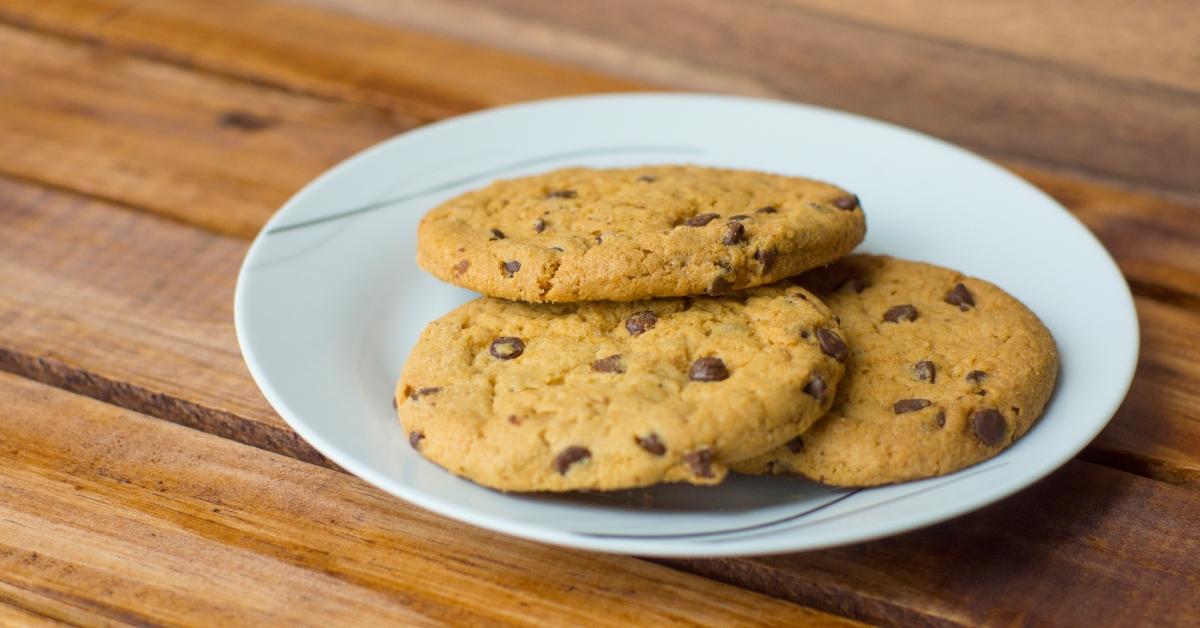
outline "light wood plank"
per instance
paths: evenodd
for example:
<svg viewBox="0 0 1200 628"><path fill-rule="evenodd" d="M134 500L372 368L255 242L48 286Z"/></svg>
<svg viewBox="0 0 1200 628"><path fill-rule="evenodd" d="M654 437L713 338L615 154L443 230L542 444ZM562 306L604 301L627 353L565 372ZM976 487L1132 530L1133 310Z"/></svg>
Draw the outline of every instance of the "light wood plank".
<svg viewBox="0 0 1200 628"><path fill-rule="evenodd" d="M0 172L133 205L208 228L245 237L252 236L278 206L315 175L353 153L418 123L418 119L373 109L312 98L139 59L80 43L58 40L0 25Z"/></svg>
<svg viewBox="0 0 1200 628"><path fill-rule="evenodd" d="M66 621L101 624L278 625L576 624L625 626L634 623L713 625L761 623L849 625L836 617L628 557L571 551L514 539L448 521L400 502L348 475L254 449L6 374L0 374L0 597Z"/></svg>
<svg viewBox="0 0 1200 628"><path fill-rule="evenodd" d="M579 3L530 0L292 0L420 28L671 87L778 96L857 112L901 123L1001 157L1071 169L1200 199L1200 184L1194 165L1200 157L1200 92L1196 87L1196 59L1186 53L1200 35L1195 4L1180 0L1127 6L1115 12L1070 2L1049 10L1040 2L1035 13L1027 10L1034 0L1016 3L960 2L950 11L932 0L881 0L862 4L815 0L674 0ZM1044 24L1021 38L1005 38L1009 33L1025 29L1030 21ZM1080 23L1074 28L1056 28L1066 20ZM1165 21L1170 35L1158 36ZM969 28L955 21L974 20Z"/></svg>
<svg viewBox="0 0 1200 628"><path fill-rule="evenodd" d="M1042 482L984 510L924 530L884 540L813 553L744 559L672 560L668 564L881 625L970 625L1171 626L1192 624L1200 613L1200 509L1194 492L1089 463L1074 461Z"/></svg>
<svg viewBox="0 0 1200 628"><path fill-rule="evenodd" d="M585 72L577 68L385 24L343 12L273 0L176 0L149 2L126 0L66 0L47 4L38 0L5 0L0 3L0 20L64 35L96 41L145 56L257 82L283 86L294 91L377 105L425 118L437 118L483 107L561 95L636 89L641 85L631 80Z"/></svg>
<svg viewBox="0 0 1200 628"><path fill-rule="evenodd" d="M891 30L898 30L929 38L945 40L1053 65L1082 73L1193 94L1200 92L1200 56L1186 54L1200 39L1200 4L1187 0L1141 0L1135 3L1118 0L1095 0L1047 3L1036 0L1009 0L1001 3L975 0L948 3L935 0L869 0L850 3L833 0L767 0L776 3Z"/></svg>
<svg viewBox="0 0 1200 628"><path fill-rule="evenodd" d="M28 628L47 628L68 625L35 612L0 602L0 625L11 626L22 626ZM4 600L4 586L0 583L0 600Z"/></svg>

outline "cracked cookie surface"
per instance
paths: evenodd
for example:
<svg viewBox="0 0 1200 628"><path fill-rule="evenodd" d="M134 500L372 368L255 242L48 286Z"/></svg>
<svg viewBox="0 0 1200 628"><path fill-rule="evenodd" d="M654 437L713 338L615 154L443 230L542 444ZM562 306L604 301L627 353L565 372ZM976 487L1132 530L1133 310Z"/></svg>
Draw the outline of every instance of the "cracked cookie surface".
<svg viewBox="0 0 1200 628"><path fill-rule="evenodd" d="M728 464L785 443L806 429L828 408L844 367L836 357L840 330L828 309L804 289L784 283L720 297L671 298L637 302L584 302L568 304L531 304L484 297L467 303L426 327L406 363L396 389L397 412L413 447L436 464L485 486L511 491L609 490L645 486L665 481L711 484L723 480Z"/></svg>
<svg viewBox="0 0 1200 628"><path fill-rule="evenodd" d="M946 474L993 457L1023 435L1041 414L1054 387L1058 369L1058 353L1049 331L1027 307L994 285L945 268L882 256L852 255L824 269L813 270L792 280L819 295L840 320L847 345L846 371L830 412L795 442L733 465L741 473L799 475L827 484L842 486L872 486Z"/></svg>
<svg viewBox="0 0 1200 628"><path fill-rule="evenodd" d="M865 218L857 197L833 185L806 179L755 172L692 166L647 166L621 169L570 168L522 178L501 181L451 199L427 213L419 226L417 259L420 266L442 280L491 296L533 302L566 302L598 300L628 301L654 297L717 294L771 283L834 260L850 252L865 237Z"/></svg>

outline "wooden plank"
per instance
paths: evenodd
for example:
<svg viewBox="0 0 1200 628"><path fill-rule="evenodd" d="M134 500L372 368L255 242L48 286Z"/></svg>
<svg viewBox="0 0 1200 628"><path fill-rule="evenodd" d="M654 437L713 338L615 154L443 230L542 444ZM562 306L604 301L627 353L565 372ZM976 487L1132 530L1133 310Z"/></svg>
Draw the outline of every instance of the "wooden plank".
<svg viewBox="0 0 1200 628"><path fill-rule="evenodd" d="M772 95L839 108L902 123L1001 157L1016 158L1041 166L1056 165L1200 199L1195 165L1200 157L1200 95L1196 57L1184 54L1200 37L1200 17L1195 2L1163 0L1108 10L1067 3L1049 10L1033 0L1012 3L962 2L950 11L934 0L897 0L854 4L824 0L760 1L736 0L613 0L603 3L573 3L536 0L294 0L456 36L672 87Z"/></svg>
<svg viewBox="0 0 1200 628"><path fill-rule="evenodd" d="M326 101L138 59L85 44L62 41L0 25L0 149L0 172L123 202L209 228L246 237L253 235L279 205L311 178L352 153L416 124L420 120L361 106Z"/></svg>
<svg viewBox="0 0 1200 628"><path fill-rule="evenodd" d="M941 525L889 539L837 549L803 554L744 559L670 560L668 564L818 608L885 625L1064 625L1081 626L1192 625L1200 613L1200 503L1194 492L1076 460L1033 487L988 508Z"/></svg>
<svg viewBox="0 0 1200 628"><path fill-rule="evenodd" d="M1137 304L1141 323L1142 347L1137 374L1128 395L1110 424L1089 447L1084 455L1087 459L1173 483L1200 487L1200 370L1197 366L1197 358L1200 354L1200 314L1139 297Z"/></svg>
<svg viewBox="0 0 1200 628"><path fill-rule="evenodd" d="M72 0L48 3L37 0L6 0L0 4L0 20L91 41L167 61L256 82L282 86L293 91L377 105L429 120L483 107L561 95L638 89L642 86L630 80L590 73L571 67L364 19L343 12L270 0L176 0L140 3L129 0Z"/></svg>
<svg viewBox="0 0 1200 628"><path fill-rule="evenodd" d="M0 376L0 597L65 621L93 623L240 625L403 625L505 623L628 625L632 623L713 625L761 623L850 625L839 618L632 558L568 550L522 541L445 520L385 495L351 476L257 450L6 374Z"/></svg>
<svg viewBox="0 0 1200 628"><path fill-rule="evenodd" d="M38 628L68 625L35 612L2 603L0 603L0 625L9 626L23 626L27 628ZM3 585L0 585L0 600L3 600Z"/></svg>
<svg viewBox="0 0 1200 628"><path fill-rule="evenodd" d="M0 367L100 399L304 460L319 461L324 459L285 425L254 386L239 351L233 326L232 301L237 272L249 244L242 240L205 232L98 201L0 178Z"/></svg>
<svg viewBox="0 0 1200 628"><path fill-rule="evenodd" d="M1135 4L1117 0L1047 3L1036 0L1012 0L1002 3L979 1L946 3L935 0L871 0L849 3L832 0L771 0L801 9L888 29L901 30L929 38L942 39L1106 77L1191 93L1200 92L1200 57L1183 53L1200 41L1200 4L1187 0L1154 0Z"/></svg>
<svg viewBox="0 0 1200 628"><path fill-rule="evenodd" d="M248 245L241 240L200 231L115 206L0 178L0 367L106 401L305 460L321 462L321 456L289 429L269 407L248 376L235 340L231 304L237 269ZM1200 423L1194 409L1200 406L1200 375L1193 356L1200 353L1200 312L1142 297L1137 298L1143 333L1142 363L1132 393L1088 455L1155 478L1200 487ZM1080 192L1074 196L1092 207L1092 193ZM1190 255L1200 255L1200 245Z"/></svg>

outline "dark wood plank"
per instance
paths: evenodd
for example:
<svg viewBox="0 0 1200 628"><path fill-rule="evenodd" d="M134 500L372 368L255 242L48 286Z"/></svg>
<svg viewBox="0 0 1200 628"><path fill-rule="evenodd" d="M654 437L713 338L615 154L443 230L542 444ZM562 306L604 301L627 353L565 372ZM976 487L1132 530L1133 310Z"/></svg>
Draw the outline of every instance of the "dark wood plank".
<svg viewBox="0 0 1200 628"><path fill-rule="evenodd" d="M744 559L671 560L666 563L815 607L885 625L1069 625L1074 626L1191 625L1200 613L1200 503L1194 492L1077 460L1031 488L986 509L934 527L889 539L831 550L803 554Z"/></svg>
<svg viewBox="0 0 1200 628"><path fill-rule="evenodd" d="M506 537L442 519L393 498L348 475L254 449L13 376L0 373L0 601L74 624L279 625L579 624L624 626L633 623L712 625L764 623L850 625L846 620L633 558L572 551Z"/></svg>
<svg viewBox="0 0 1200 628"><path fill-rule="evenodd" d="M248 375L236 344L232 318L232 298L237 269L248 245L241 240L200 231L108 204L0 178L0 368L249 444L318 463L324 460L282 422L266 403ZM1172 482L1200 487L1200 424L1194 409L1200 406L1200 371L1191 356L1200 354L1200 312L1146 298L1138 298L1144 338L1141 368L1132 393L1089 454L1127 469Z"/></svg>
<svg viewBox="0 0 1200 628"><path fill-rule="evenodd" d="M1186 0L1159 0L1148 5L1105 2L1098 8L1075 2L1050 7L1028 0L1015 3L959 2L952 10L933 0L898 0L850 4L828 0L614 0L600 4L532 0L409 0L397 3L374 0L296 0L442 33L672 87L778 96L853 111L901 123L1006 158L1072 169L1179 194L1195 201L1200 195L1196 166L1200 161L1200 62L1187 53L1200 38L1200 7Z"/></svg>
<svg viewBox="0 0 1200 628"><path fill-rule="evenodd" d="M253 235L277 207L308 180L350 154L415 124L419 121L361 106L321 100L138 59L81 43L58 40L0 25L0 173L119 201L208 228L247 237Z"/></svg>

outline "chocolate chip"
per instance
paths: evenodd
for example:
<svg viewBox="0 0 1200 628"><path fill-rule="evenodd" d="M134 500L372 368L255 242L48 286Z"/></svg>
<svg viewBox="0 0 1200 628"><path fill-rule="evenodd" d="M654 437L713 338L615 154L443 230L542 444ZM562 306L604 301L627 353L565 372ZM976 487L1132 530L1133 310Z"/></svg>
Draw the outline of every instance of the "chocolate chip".
<svg viewBox="0 0 1200 628"><path fill-rule="evenodd" d="M595 235L594 236L594 241L596 245L599 245L603 243L603 239L601 234L597 234Z"/></svg>
<svg viewBox="0 0 1200 628"><path fill-rule="evenodd" d="M515 260L510 261L503 262L503 270L506 277L512 277L516 272L520 270L521 266L520 262Z"/></svg>
<svg viewBox="0 0 1200 628"><path fill-rule="evenodd" d="M622 361L622 356L618 353L605 358L599 359L594 361L591 366L592 371L603 373L624 373L625 371Z"/></svg>
<svg viewBox="0 0 1200 628"><path fill-rule="evenodd" d="M721 358L708 356L700 358L693 362L689 370L689 379L693 381L720 381L729 377L729 372Z"/></svg>
<svg viewBox="0 0 1200 628"><path fill-rule="evenodd" d="M510 415L506 418L508 422L513 425L518 426L521 424L521 419L516 415Z"/></svg>
<svg viewBox="0 0 1200 628"><path fill-rule="evenodd" d="M420 442L425 438L423 432L417 431L413 431L409 433L409 440L410 446L414 449L418 449Z"/></svg>
<svg viewBox="0 0 1200 628"><path fill-rule="evenodd" d="M800 333L800 338L805 339L809 338L810 334L807 330L802 330Z"/></svg>
<svg viewBox="0 0 1200 628"><path fill-rule="evenodd" d="M750 215L740 214L729 217L729 221L740 221L745 220L750 218Z"/></svg>
<svg viewBox="0 0 1200 628"><path fill-rule="evenodd" d="M652 311L643 311L632 314L625 322L625 327L628 333L632 336L638 336L653 328L658 320L656 314Z"/></svg>
<svg viewBox="0 0 1200 628"><path fill-rule="evenodd" d="M804 387L803 392L815 398L820 403L824 403L827 390L826 381L818 374L814 374Z"/></svg>
<svg viewBox="0 0 1200 628"><path fill-rule="evenodd" d="M822 350L825 354L839 361L844 361L848 354L848 348L838 334L826 328L817 328L815 332L817 339Z"/></svg>
<svg viewBox="0 0 1200 628"><path fill-rule="evenodd" d="M972 370L965 377L966 381L976 385L981 385L987 379L987 372L980 370Z"/></svg>
<svg viewBox="0 0 1200 628"><path fill-rule="evenodd" d="M722 243L726 245L734 245L744 241L745 228L742 223L735 221L731 221L727 223L722 239Z"/></svg>
<svg viewBox="0 0 1200 628"><path fill-rule="evenodd" d="M945 302L954 305L958 306L960 310L965 311L973 307L975 303L972 295L966 287L961 283L957 283L951 290L947 292L944 298Z"/></svg>
<svg viewBox="0 0 1200 628"><path fill-rule="evenodd" d="M465 259L462 259L453 268L455 276L463 274L468 268L470 264L469 260Z"/></svg>
<svg viewBox="0 0 1200 628"><path fill-rule="evenodd" d="M770 249L761 250L756 250L753 256L755 260L763 266L761 271L764 275L770 271L777 259L777 251L772 248Z"/></svg>
<svg viewBox="0 0 1200 628"><path fill-rule="evenodd" d="M547 199L560 198L567 199L576 198L577 194L575 190L567 189L557 190L547 193L546 197Z"/></svg>
<svg viewBox="0 0 1200 628"><path fill-rule="evenodd" d="M539 218L533 222L533 228L536 233L541 233L546 229L546 223L543 219Z"/></svg>
<svg viewBox="0 0 1200 628"><path fill-rule="evenodd" d="M666 451L666 447L657 434L652 432L646 437L635 436L635 440L638 445L647 452L656 456L664 455Z"/></svg>
<svg viewBox="0 0 1200 628"><path fill-rule="evenodd" d="M894 323L915 321L919 316L916 308L910 304L904 304L891 307L884 314L883 321Z"/></svg>
<svg viewBox="0 0 1200 628"><path fill-rule="evenodd" d="M1010 408L1014 414L1015 415L1019 416L1020 412L1020 408L1015 406L1010 407Z"/></svg>
<svg viewBox="0 0 1200 628"><path fill-rule="evenodd" d="M927 399L903 399L895 402L893 406L893 412L898 415L920 410L932 405L931 401Z"/></svg>
<svg viewBox="0 0 1200 628"><path fill-rule="evenodd" d="M561 451L553 462L553 468L558 472L563 475L575 464L579 462L585 461L591 457L590 451L584 447L572 446Z"/></svg>
<svg viewBox="0 0 1200 628"><path fill-rule="evenodd" d="M985 409L975 411L970 418L972 430L979 441L986 445L993 446L999 445L1003 440L1007 430L1005 419L999 411L994 409Z"/></svg>
<svg viewBox="0 0 1200 628"><path fill-rule="evenodd" d="M393 395L391 402L394 410L398 410L398 405L397 398Z"/></svg>
<svg viewBox="0 0 1200 628"><path fill-rule="evenodd" d="M860 274L848 274L844 271L837 273L839 274L832 279L826 281L824 290L820 285L816 286L815 292L822 293L826 292L831 293L839 291L849 285L857 294L861 294L869 284L864 276ZM802 285L807 282L802 281L797 284ZM819 274L815 279L821 278Z"/></svg>
<svg viewBox="0 0 1200 628"><path fill-rule="evenodd" d="M684 224L690 227L701 227L720 217L719 214L713 213L704 213L702 214L696 215L686 220Z"/></svg>
<svg viewBox="0 0 1200 628"><path fill-rule="evenodd" d="M793 453L797 453L801 452L804 448L804 442L801 436L797 436L786 443L785 445L789 451Z"/></svg>
<svg viewBox="0 0 1200 628"><path fill-rule="evenodd" d="M760 213L773 214L778 212L777 208L770 206L765 206L755 210L755 213Z"/></svg>
<svg viewBox="0 0 1200 628"><path fill-rule="evenodd" d="M715 477L712 470L712 449L704 448L687 454L683 457L683 461L688 465L694 474L700 477L707 478Z"/></svg>
<svg viewBox="0 0 1200 628"><path fill-rule="evenodd" d="M706 292L709 296L715 296L728 293L732 287L732 284L722 276L717 276L712 282Z"/></svg>
<svg viewBox="0 0 1200 628"><path fill-rule="evenodd" d="M514 337L499 337L492 342L489 349L489 353L494 357L501 360L509 360L517 358L523 353L525 346L521 339Z"/></svg>
<svg viewBox="0 0 1200 628"><path fill-rule="evenodd" d="M930 383L935 383L936 377L936 366L930 361L926 360L915 363L912 368L912 372L915 379L922 381L926 381Z"/></svg>
<svg viewBox="0 0 1200 628"><path fill-rule="evenodd" d="M849 211L859 206L859 198L855 195L851 194L837 198L832 202L836 207L842 210Z"/></svg>
<svg viewBox="0 0 1200 628"><path fill-rule="evenodd" d="M488 239L493 240L501 240L506 238L504 233L498 229L492 228L490 231L491 237Z"/></svg>
<svg viewBox="0 0 1200 628"><path fill-rule="evenodd" d="M939 409L936 419L936 423L937 427L942 428L945 426L946 419L945 412Z"/></svg>
<svg viewBox="0 0 1200 628"><path fill-rule="evenodd" d="M440 392L441 388L439 387L424 387L415 390L409 394L411 400L418 400L421 396L426 396Z"/></svg>
<svg viewBox="0 0 1200 628"><path fill-rule="evenodd" d="M651 183L657 181L656 177L648 175L642 175L635 179L639 182L644 182Z"/></svg>

